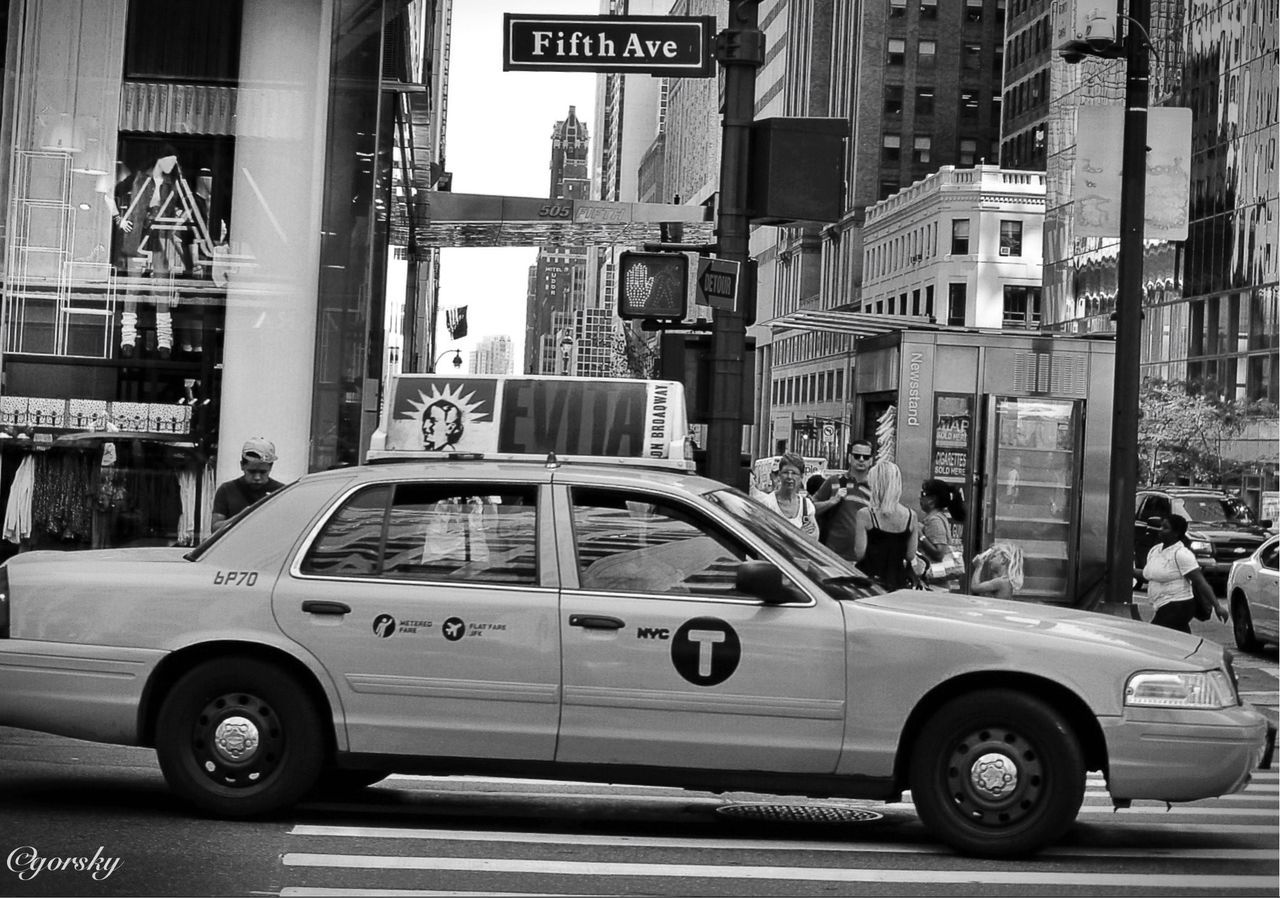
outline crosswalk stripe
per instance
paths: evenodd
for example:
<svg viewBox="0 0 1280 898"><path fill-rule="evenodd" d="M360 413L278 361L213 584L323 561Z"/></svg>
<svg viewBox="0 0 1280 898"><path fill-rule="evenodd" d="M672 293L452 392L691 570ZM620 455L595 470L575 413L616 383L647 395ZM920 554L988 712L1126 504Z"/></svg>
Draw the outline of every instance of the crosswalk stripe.
<svg viewBox="0 0 1280 898"><path fill-rule="evenodd" d="M570 833L529 833L514 831L456 830L299 824L290 829L290 835L308 837L420 840L429 841L566 845L629 848L657 848L737 851L828 851L844 853L886 853L952 855L951 849L938 845L857 841L855 837L838 840L784 840L642 836L616 836ZM1061 857L1172 857L1177 859L1262 861L1280 859L1280 849L1137 847L1124 848L1075 846L1054 846L1040 851L1038 856Z"/></svg>
<svg viewBox="0 0 1280 898"><path fill-rule="evenodd" d="M289 853L281 858L286 867L452 871L470 873L542 874L572 876L762 880L831 882L1032 885L1160 888L1166 890L1228 891L1236 894L1242 889L1275 888L1275 875L1128 874L1072 873L1066 871L942 870L848 869L815 867L577 862L573 861L487 858L382 856Z"/></svg>

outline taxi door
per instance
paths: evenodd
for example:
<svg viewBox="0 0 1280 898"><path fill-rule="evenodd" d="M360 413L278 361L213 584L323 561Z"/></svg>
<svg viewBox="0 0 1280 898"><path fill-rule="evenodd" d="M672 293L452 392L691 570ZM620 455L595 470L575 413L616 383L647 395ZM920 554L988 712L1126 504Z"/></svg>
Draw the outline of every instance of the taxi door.
<svg viewBox="0 0 1280 898"><path fill-rule="evenodd" d="M540 564L538 551L550 538L539 533L539 485L433 481L370 485L345 497L310 537L272 596L276 617L285 633L312 652L330 673L340 696L351 751L414 755L552 759L559 713L559 655L554 564Z"/></svg>
<svg viewBox="0 0 1280 898"><path fill-rule="evenodd" d="M737 563L757 556L694 505L637 490L572 487L556 490L556 520L568 519L572 526L557 526L562 580L560 625L563 659L562 715L556 761L819 773L834 773L843 739L846 704L844 617L840 605L797 592L793 604L767 604L733 589Z"/></svg>

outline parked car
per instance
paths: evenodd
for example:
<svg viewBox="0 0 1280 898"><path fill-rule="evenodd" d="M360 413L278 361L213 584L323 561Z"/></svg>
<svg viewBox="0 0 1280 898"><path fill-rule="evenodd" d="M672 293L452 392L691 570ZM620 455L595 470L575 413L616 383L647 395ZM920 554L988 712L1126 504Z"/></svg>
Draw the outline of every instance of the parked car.
<svg viewBox="0 0 1280 898"><path fill-rule="evenodd" d="M931 832L960 851L992 857L1029 854L1061 837L1078 815L1088 770L1103 771L1117 807L1136 799L1190 801L1240 791L1270 755L1266 718L1239 697L1229 653L1213 642L1140 622L1065 608L925 591L886 592L845 561L736 489L694 474L624 465L474 458L370 465L309 474L252 507L198 547L23 553L0 566L0 724L101 742L154 747L169 787L207 813L236 818L278 812L319 787L362 786L393 772L502 775L897 801L906 789Z"/></svg>
<svg viewBox="0 0 1280 898"><path fill-rule="evenodd" d="M1272 536L1248 558L1234 562L1228 580L1227 593L1235 640L1238 648L1244 651L1258 651L1265 642L1280 643L1280 624L1278 620L1278 606L1280 602L1280 538Z"/></svg>
<svg viewBox="0 0 1280 898"><path fill-rule="evenodd" d="M1136 495L1135 547L1135 565L1140 568L1144 565L1150 548L1158 542L1159 519L1170 513L1178 514L1189 520L1188 539L1207 580L1220 592L1225 588L1227 578L1233 564L1254 552L1266 537L1272 521L1257 521L1249 507L1224 491L1200 487L1161 486L1141 489Z"/></svg>

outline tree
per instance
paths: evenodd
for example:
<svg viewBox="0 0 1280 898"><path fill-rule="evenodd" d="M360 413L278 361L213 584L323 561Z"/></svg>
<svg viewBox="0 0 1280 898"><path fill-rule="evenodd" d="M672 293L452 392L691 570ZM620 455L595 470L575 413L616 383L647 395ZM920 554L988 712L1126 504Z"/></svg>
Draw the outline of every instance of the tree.
<svg viewBox="0 0 1280 898"><path fill-rule="evenodd" d="M1208 384L1146 379L1141 390L1138 440L1140 477L1151 483L1168 482L1184 478L1196 482L1210 482L1220 485L1235 481L1245 469L1251 466L1251 460L1230 457L1226 452L1231 442L1239 438L1252 423L1272 411L1266 403L1224 399Z"/></svg>

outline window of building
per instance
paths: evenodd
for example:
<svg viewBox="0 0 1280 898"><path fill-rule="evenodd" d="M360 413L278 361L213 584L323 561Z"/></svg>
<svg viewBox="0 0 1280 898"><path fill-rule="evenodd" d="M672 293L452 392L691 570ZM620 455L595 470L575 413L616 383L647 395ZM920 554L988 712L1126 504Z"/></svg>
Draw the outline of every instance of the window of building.
<svg viewBox="0 0 1280 898"><path fill-rule="evenodd" d="M886 176L880 178L880 183L879 199L885 199L897 192L900 188L900 178Z"/></svg>
<svg viewBox="0 0 1280 898"><path fill-rule="evenodd" d="M901 135L897 134L884 134L882 140L882 162L889 163L895 163L899 161L901 148Z"/></svg>
<svg viewBox="0 0 1280 898"><path fill-rule="evenodd" d="M979 110L979 92L976 90L962 90L960 93L960 117L970 119L977 119Z"/></svg>
<svg viewBox="0 0 1280 898"><path fill-rule="evenodd" d="M915 103L915 112L917 116L930 116L934 114L935 98L935 94L933 86L921 86L916 88Z"/></svg>
<svg viewBox="0 0 1280 898"><path fill-rule="evenodd" d="M886 117L899 117L902 115L904 106L904 88L900 85L886 85L885 90L884 112Z"/></svg>
<svg viewBox="0 0 1280 898"><path fill-rule="evenodd" d="M967 285L963 283L950 283L948 287L948 302L947 325L952 326L966 326Z"/></svg>
<svg viewBox="0 0 1280 898"><path fill-rule="evenodd" d="M915 137L913 143L913 163L923 165L930 163L931 138L927 136Z"/></svg>
<svg viewBox="0 0 1280 898"><path fill-rule="evenodd" d="M919 17L923 20L936 20L937 16L937 0L921 0L919 12Z"/></svg>
<svg viewBox="0 0 1280 898"><path fill-rule="evenodd" d="M936 41L930 40L920 40L918 43L918 56L919 64L924 65L931 65L935 62L937 50L937 46Z"/></svg>
<svg viewBox="0 0 1280 898"><path fill-rule="evenodd" d="M975 164L977 157L977 141L973 139L961 139L959 147L958 161L960 165L964 165L971 166Z"/></svg>
<svg viewBox="0 0 1280 898"><path fill-rule="evenodd" d="M1041 288L1037 286L1025 286L1005 285L1004 289L1002 326L1008 328L1018 328L1035 329L1040 326L1041 314Z"/></svg>
<svg viewBox="0 0 1280 898"><path fill-rule="evenodd" d="M921 290L917 289L912 290L911 310L911 314L915 316L920 316L922 313L921 300Z"/></svg>
<svg viewBox="0 0 1280 898"><path fill-rule="evenodd" d="M889 18L901 18L905 17L906 11L906 0L890 0L889 7Z"/></svg>
<svg viewBox="0 0 1280 898"><path fill-rule="evenodd" d="M934 285L927 285L925 289L925 315L932 318L934 314Z"/></svg>
<svg viewBox="0 0 1280 898"><path fill-rule="evenodd" d="M984 0L966 0L966 21L973 23L978 23L982 21L983 15L983 4Z"/></svg>
<svg viewBox="0 0 1280 898"><path fill-rule="evenodd" d="M951 251L952 255L963 255L970 253L970 219L952 219Z"/></svg>
<svg viewBox="0 0 1280 898"><path fill-rule="evenodd" d="M1023 222L1015 220L1000 220L1000 231L999 254L1005 256L1020 257L1022 253Z"/></svg>
<svg viewBox="0 0 1280 898"><path fill-rule="evenodd" d="M888 59L887 61L889 65L903 65L905 62L905 51L906 45L905 40L894 38L888 40Z"/></svg>
<svg viewBox="0 0 1280 898"><path fill-rule="evenodd" d="M981 67L982 47L981 43L971 42L965 42L962 49L963 66L966 70L975 71L979 71Z"/></svg>

